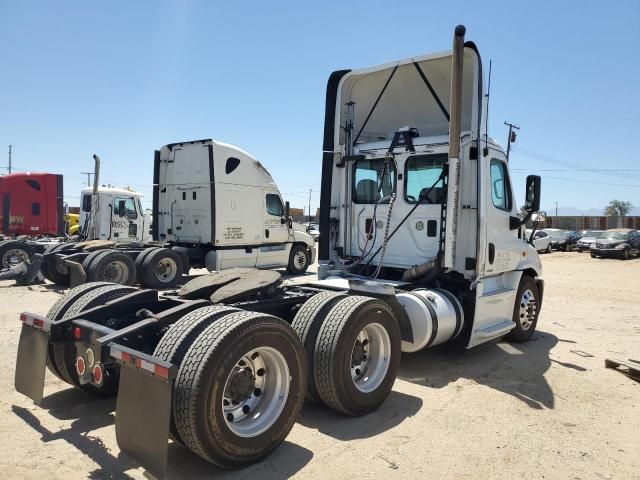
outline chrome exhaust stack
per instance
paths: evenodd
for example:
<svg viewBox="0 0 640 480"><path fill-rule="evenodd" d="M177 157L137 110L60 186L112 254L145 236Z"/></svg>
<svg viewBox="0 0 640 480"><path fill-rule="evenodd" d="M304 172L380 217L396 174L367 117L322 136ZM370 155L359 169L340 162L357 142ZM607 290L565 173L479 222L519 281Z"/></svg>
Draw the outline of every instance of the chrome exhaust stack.
<svg viewBox="0 0 640 480"><path fill-rule="evenodd" d="M447 201L445 225L444 268L453 268L455 263L456 247L457 217L459 198L460 170L460 145L463 75L464 37L467 29L462 25L458 25L455 29L453 41L450 106L448 170L447 191Z"/></svg>

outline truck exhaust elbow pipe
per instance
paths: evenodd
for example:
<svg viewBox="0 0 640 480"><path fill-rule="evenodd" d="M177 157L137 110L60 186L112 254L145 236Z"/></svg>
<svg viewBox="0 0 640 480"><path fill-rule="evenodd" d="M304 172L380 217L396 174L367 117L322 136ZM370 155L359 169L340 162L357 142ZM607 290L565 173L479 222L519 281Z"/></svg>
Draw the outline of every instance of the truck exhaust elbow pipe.
<svg viewBox="0 0 640 480"><path fill-rule="evenodd" d="M404 272L402 277L402 281L409 282L424 276L429 272L433 272L437 265L438 261L429 261L413 267L409 269Z"/></svg>

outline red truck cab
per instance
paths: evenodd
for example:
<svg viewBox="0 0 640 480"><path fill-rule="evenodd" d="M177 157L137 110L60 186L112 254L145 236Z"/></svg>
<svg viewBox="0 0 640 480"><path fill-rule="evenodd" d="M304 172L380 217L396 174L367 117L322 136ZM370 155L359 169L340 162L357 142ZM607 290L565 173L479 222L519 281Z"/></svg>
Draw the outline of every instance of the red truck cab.
<svg viewBox="0 0 640 480"><path fill-rule="evenodd" d="M15 173L7 175L0 176L0 232L6 236L23 235L35 236L44 235L64 235L63 182L63 175L47 173Z"/></svg>

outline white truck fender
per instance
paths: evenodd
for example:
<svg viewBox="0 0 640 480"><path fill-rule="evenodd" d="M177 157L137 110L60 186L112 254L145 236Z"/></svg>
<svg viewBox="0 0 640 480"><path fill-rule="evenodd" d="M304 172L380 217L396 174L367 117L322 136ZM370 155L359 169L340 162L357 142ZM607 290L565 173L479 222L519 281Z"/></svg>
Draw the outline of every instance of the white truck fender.
<svg viewBox="0 0 640 480"><path fill-rule="evenodd" d="M316 246L315 242L312 237L308 233L297 230L293 231L294 242L298 243L302 243L306 244L309 248L311 256L310 262L312 265L315 261L316 255Z"/></svg>

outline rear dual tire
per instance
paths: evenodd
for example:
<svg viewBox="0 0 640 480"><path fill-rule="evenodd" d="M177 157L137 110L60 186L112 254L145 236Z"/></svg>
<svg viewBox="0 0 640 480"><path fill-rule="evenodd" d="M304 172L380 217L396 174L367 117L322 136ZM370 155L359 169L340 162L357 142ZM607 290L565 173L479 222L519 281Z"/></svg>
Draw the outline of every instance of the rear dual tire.
<svg viewBox="0 0 640 480"><path fill-rule="evenodd" d="M206 460L226 468L239 468L256 462L268 455L281 443L294 425L303 403L307 375L304 350L295 333L287 323L276 317L254 312L240 311L227 314L207 326L190 346L182 360L174 386L173 404L174 428L182 442L195 453Z"/></svg>
<svg viewBox="0 0 640 480"><path fill-rule="evenodd" d="M401 343L401 335L398 323L391 309L384 301L364 296L348 296L337 303L328 313L318 334L314 352L313 379L321 401L329 407L348 415L355 416L365 415L377 409L389 395L396 378L400 361Z"/></svg>
<svg viewBox="0 0 640 480"><path fill-rule="evenodd" d="M95 282L81 285L70 290L56 302L47 315L49 319L55 320L73 317L82 312L133 292L136 288L100 282ZM47 365L50 371L59 378L85 392L100 396L111 396L117 392L119 376L117 368L105 368L103 374L103 380L100 386L89 384L80 384L79 378L75 365L78 354L75 343L58 343L49 345L49 352Z"/></svg>

